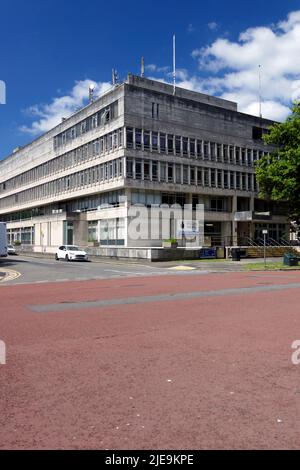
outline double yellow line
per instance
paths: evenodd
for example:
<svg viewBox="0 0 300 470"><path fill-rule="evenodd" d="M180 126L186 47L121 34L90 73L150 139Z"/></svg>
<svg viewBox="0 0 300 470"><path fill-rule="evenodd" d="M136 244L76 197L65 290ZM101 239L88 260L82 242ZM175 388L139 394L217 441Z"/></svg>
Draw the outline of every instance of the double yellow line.
<svg viewBox="0 0 300 470"><path fill-rule="evenodd" d="M3 282L11 281L18 278L18 277L22 274L18 272L13 270L7 269L3 269L3 271L0 267L1 272L4 272L5 274L5 275L1 280L0 278L0 283Z"/></svg>

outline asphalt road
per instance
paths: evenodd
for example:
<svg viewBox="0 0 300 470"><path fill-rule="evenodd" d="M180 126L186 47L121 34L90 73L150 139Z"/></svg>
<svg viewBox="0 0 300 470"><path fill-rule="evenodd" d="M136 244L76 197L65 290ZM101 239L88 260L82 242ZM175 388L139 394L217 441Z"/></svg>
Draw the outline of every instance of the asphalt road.
<svg viewBox="0 0 300 470"><path fill-rule="evenodd" d="M10 256L5 259L0 259L0 286L4 286L7 282L15 284L32 283L61 282L70 280L79 281L95 279L102 279L130 277L171 275L188 275L214 273L243 270L244 263L255 262L259 260L244 260L240 262L226 261L197 261L157 262L151 263L146 260L125 260L103 259L94 260L90 262L75 262L57 261L53 258L42 257L20 256ZM7 270L7 276L4 275Z"/></svg>
<svg viewBox="0 0 300 470"><path fill-rule="evenodd" d="M181 275L140 276L84 281L72 281L38 284L1 284L0 337L7 344L7 363L0 366L0 449L6 449L224 449L228 448L241 449L297 449L300 445L300 365L294 365L291 360L293 341L300 338L300 277L298 272L195 274L191 276Z"/></svg>

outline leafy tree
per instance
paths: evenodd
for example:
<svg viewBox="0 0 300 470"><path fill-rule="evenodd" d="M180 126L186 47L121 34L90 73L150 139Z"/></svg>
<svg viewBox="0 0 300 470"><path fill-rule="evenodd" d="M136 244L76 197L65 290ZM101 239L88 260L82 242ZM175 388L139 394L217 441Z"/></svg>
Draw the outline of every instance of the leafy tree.
<svg viewBox="0 0 300 470"><path fill-rule="evenodd" d="M297 225L300 225L300 102L296 102L292 109L292 113L284 123L275 124L270 127L270 133L264 136L264 141L269 144L275 147L269 156L264 156L257 162L256 169L256 174L260 189L260 197L277 201L286 201L288 209L288 216L291 221L296 221Z"/></svg>

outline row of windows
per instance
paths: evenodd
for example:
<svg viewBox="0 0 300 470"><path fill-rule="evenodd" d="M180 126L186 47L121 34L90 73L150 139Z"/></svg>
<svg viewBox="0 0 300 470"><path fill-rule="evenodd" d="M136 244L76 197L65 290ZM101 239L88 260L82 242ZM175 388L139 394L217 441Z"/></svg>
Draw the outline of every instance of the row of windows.
<svg viewBox="0 0 300 470"><path fill-rule="evenodd" d="M54 150L65 144L97 127L101 127L107 124L112 120L118 116L118 101L117 101L103 108L96 113L81 121L72 127L54 137Z"/></svg>
<svg viewBox="0 0 300 470"><path fill-rule="evenodd" d="M269 152L264 152L260 150L245 148L237 146L205 141L200 139L192 138L135 128L126 128L126 142L127 148L132 148L138 150L152 151L181 156L200 159L246 166L252 167L255 162Z"/></svg>
<svg viewBox="0 0 300 470"><path fill-rule="evenodd" d="M120 128L71 151L44 163L7 181L1 185L0 184L2 191L8 191L16 189L23 185L34 182L42 178L81 164L85 162L93 159L122 147L123 145L123 129Z"/></svg>
<svg viewBox="0 0 300 470"><path fill-rule="evenodd" d="M8 243L11 244L16 243L14 242L19 242L23 244L30 244L30 245L34 244L35 236L35 234L34 227L21 227L23 228L12 229L8 229L7 231Z"/></svg>
<svg viewBox="0 0 300 470"><path fill-rule="evenodd" d="M123 159L119 158L90 168L56 180L35 187L7 197L0 200L0 208L13 207L14 204L22 204L47 197L51 197L73 190L77 190L87 186L114 179L123 176Z"/></svg>
<svg viewBox="0 0 300 470"><path fill-rule="evenodd" d="M135 179L155 181L171 183L196 185L206 187L224 188L251 191L257 191L257 187L255 175L251 173L246 173L237 171L233 171L179 164L170 163L157 161L127 158L126 163L126 177Z"/></svg>

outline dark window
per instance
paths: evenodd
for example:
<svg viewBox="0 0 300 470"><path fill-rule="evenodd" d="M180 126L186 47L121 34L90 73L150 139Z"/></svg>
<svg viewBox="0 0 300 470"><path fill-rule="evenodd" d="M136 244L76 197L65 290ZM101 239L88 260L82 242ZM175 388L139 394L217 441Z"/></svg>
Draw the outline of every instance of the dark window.
<svg viewBox="0 0 300 470"><path fill-rule="evenodd" d="M149 148L150 150L150 132L148 131L144 131L144 149L148 150Z"/></svg>
<svg viewBox="0 0 300 470"><path fill-rule="evenodd" d="M162 133L160 133L160 150L164 152L165 152L166 148L166 134Z"/></svg>
<svg viewBox="0 0 300 470"><path fill-rule="evenodd" d="M140 129L136 129L135 132L135 138L136 148L139 149L141 148L142 140L142 130Z"/></svg>
<svg viewBox="0 0 300 470"><path fill-rule="evenodd" d="M152 150L157 150L158 148L158 133L156 132L152 132Z"/></svg>
<svg viewBox="0 0 300 470"><path fill-rule="evenodd" d="M173 135L168 135L168 151L169 153L173 153Z"/></svg>
<svg viewBox="0 0 300 470"><path fill-rule="evenodd" d="M132 148L133 146L133 129L131 128L127 128L126 130L126 134L127 146L128 148Z"/></svg>
<svg viewBox="0 0 300 470"><path fill-rule="evenodd" d="M194 139L190 139L190 155L193 156L195 155L195 141Z"/></svg>
<svg viewBox="0 0 300 470"><path fill-rule="evenodd" d="M149 161L144 161L144 178L145 180L149 180L150 178L150 165Z"/></svg>
<svg viewBox="0 0 300 470"><path fill-rule="evenodd" d="M181 154L181 138L180 136L176 136L175 139L175 144L176 154Z"/></svg>

